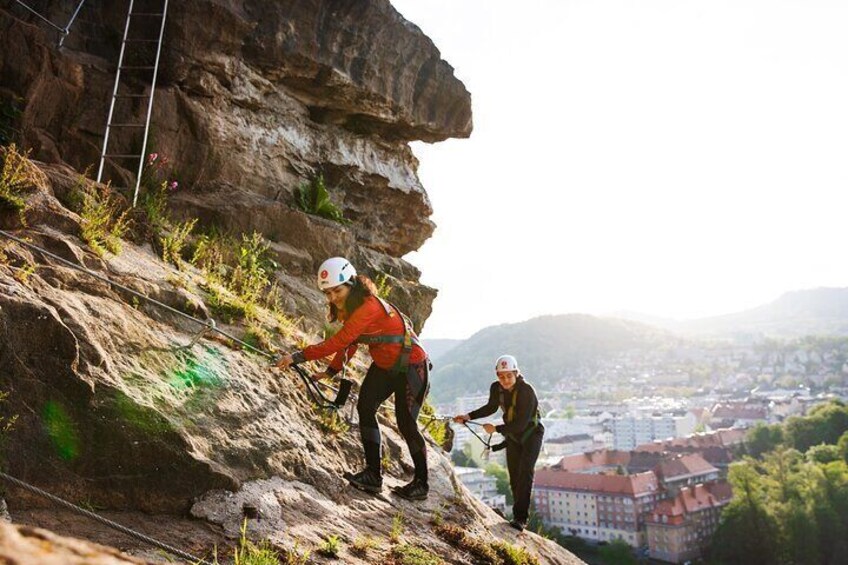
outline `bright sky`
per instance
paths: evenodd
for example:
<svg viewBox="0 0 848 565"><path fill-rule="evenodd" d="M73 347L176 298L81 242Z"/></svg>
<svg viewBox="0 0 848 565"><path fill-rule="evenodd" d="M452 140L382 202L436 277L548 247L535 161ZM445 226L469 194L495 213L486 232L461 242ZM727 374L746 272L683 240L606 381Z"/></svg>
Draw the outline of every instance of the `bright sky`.
<svg viewBox="0 0 848 565"><path fill-rule="evenodd" d="M421 163L419 174L433 201L437 231L421 250L407 257L423 270L422 282L440 289L424 338L466 337L485 326L549 314L629 310L676 318L716 315L760 305L791 289L848 285L848 26L848 2L797 0L524 0L392 0L393 5L432 39L472 94L475 127L471 139L412 145Z"/></svg>

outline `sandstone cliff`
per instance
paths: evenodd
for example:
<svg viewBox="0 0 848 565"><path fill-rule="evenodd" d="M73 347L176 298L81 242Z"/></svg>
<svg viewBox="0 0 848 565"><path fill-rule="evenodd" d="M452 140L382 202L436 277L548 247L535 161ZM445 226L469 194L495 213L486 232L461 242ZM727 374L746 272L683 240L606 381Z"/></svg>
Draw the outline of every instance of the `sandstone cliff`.
<svg viewBox="0 0 848 565"><path fill-rule="evenodd" d="M529 534L516 538L491 511L476 503L456 481L446 458L432 445L433 497L421 504L369 497L348 488L338 475L360 463L355 430L334 429L307 400L292 374L269 370L266 360L210 337L188 346L198 326L5 239L0 257L0 389L10 394L2 412L19 416L6 444L7 469L13 474L80 504L119 513L198 553L237 535L246 507L259 513L249 524L251 536L266 538L282 550L314 548L330 534L348 543L368 534L379 541L364 557L343 548L343 562L385 561L398 544L416 544L447 562L468 562L467 555L434 533L430 521L436 513L485 542L504 536L554 564L574 559L554 545ZM433 141L471 134L470 96L429 40L383 0L286 2L191 0L173 3L165 35L163 79L157 87L152 151L168 157L182 188L168 199L175 218L198 218L201 228L264 234L279 265L275 275L287 320L303 318L272 338L283 350L314 339L324 307L311 279L318 264L329 255L344 254L371 275L383 275L391 287L391 296L422 325L436 292L419 284L419 272L400 258L432 234L431 207L407 143L414 139ZM82 239L87 221L71 203L80 186L79 174L97 161L125 8L116 2L88 2L61 52L38 20L12 8L0 8L0 98L19 107L13 118L16 142L32 151L21 192L25 211L0 210L0 228L200 319L210 315L203 273L187 264L179 270L161 260L145 235L134 234L118 254L98 255ZM13 518L132 549L132 544L67 520L34 497L10 488L7 492ZM304 213L294 205L294 190L320 173L349 223L342 224ZM387 449L395 462L388 467L388 485L401 483L411 467L389 417L385 418ZM133 183L133 169L111 162L106 174L118 189ZM31 2L43 13L60 21L69 2ZM131 151L138 138L128 135L114 138L120 151ZM391 543L388 534L402 512L405 532ZM140 120L141 104L120 109L125 120ZM228 330L243 337L246 328L235 322Z"/></svg>

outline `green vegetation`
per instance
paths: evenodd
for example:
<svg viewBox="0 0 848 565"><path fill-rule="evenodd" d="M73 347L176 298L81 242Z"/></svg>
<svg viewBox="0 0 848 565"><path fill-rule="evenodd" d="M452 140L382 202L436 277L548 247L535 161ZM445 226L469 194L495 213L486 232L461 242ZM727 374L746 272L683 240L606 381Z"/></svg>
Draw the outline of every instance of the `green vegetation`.
<svg viewBox="0 0 848 565"><path fill-rule="evenodd" d="M422 548L407 544L395 546L391 551L387 562L386 560L386 565L441 565L445 562L441 558Z"/></svg>
<svg viewBox="0 0 848 565"><path fill-rule="evenodd" d="M349 430L349 426L336 410L326 410L316 406L314 406L315 412L319 425L324 432L334 436L345 434Z"/></svg>
<svg viewBox="0 0 848 565"><path fill-rule="evenodd" d="M759 426L751 431L747 443L748 452L758 454L731 466L729 477L735 497L722 513L720 524L711 546L711 558L720 563L773 564L824 564L848 562L848 463L846 449L848 445L848 408L842 402L834 401L814 408L807 417L792 417L782 426Z"/></svg>
<svg viewBox="0 0 848 565"><path fill-rule="evenodd" d="M271 284L271 278L278 265L270 258L269 245L257 231L249 235L243 234L238 238L214 231L207 234L201 235L196 244L191 263L202 270L207 280L206 289L209 293L209 304L220 318L230 321L238 317L252 319L256 317L258 307L270 304L274 305L278 304L277 295L279 291L276 286Z"/></svg>
<svg viewBox="0 0 848 565"><path fill-rule="evenodd" d="M504 562L493 547L480 539L466 533L465 529L455 524L441 524L434 527L434 531L438 537L458 549L471 555L476 563L487 565L498 565Z"/></svg>
<svg viewBox="0 0 848 565"><path fill-rule="evenodd" d="M496 478L497 492L506 496L506 505L512 505L514 501L507 470L499 464L493 462L486 465L485 469L485 473Z"/></svg>
<svg viewBox="0 0 848 565"><path fill-rule="evenodd" d="M23 196L24 190L30 181L30 165L27 153L20 153L14 143L0 150L0 158L2 158L2 166L0 170L0 208L19 212L22 223L24 220L23 214L27 204Z"/></svg>
<svg viewBox="0 0 848 565"><path fill-rule="evenodd" d="M511 544L503 540L498 540L492 544L493 549L503 561L504 565L540 565L538 558L529 553L525 548Z"/></svg>
<svg viewBox="0 0 848 565"><path fill-rule="evenodd" d="M389 281L389 275L385 273L380 273L374 281L377 289L377 296L385 300L388 300L391 294L393 289Z"/></svg>
<svg viewBox="0 0 848 565"><path fill-rule="evenodd" d="M404 532L405 526L403 511L401 510L393 517L392 526L389 536L392 543L399 543L402 536Z"/></svg>
<svg viewBox="0 0 848 565"><path fill-rule="evenodd" d="M377 540L369 536L358 536L352 543L349 550L355 555L359 557L366 557L370 551L377 548L379 544Z"/></svg>
<svg viewBox="0 0 848 565"><path fill-rule="evenodd" d="M436 413L435 409L432 405L427 397L425 399L419 415L419 423L422 424L435 443L442 446L447 436L447 428L449 425L449 421L440 421L432 420Z"/></svg>
<svg viewBox="0 0 848 565"><path fill-rule="evenodd" d="M187 240L197 223L197 219L193 219L174 225L166 235L160 237L160 241L162 252L162 257L164 261L169 262L181 269L183 262L182 252L186 246Z"/></svg>
<svg viewBox="0 0 848 565"><path fill-rule="evenodd" d="M280 562L278 553L269 547L267 543L255 544L248 539L246 534L247 526L246 518L242 525L239 544L234 553L234 565L279 565Z"/></svg>
<svg viewBox="0 0 848 565"><path fill-rule="evenodd" d="M609 565L635 565L639 562L633 554L633 550L627 543L619 539L617 539L604 546L600 547L598 553L603 563Z"/></svg>
<svg viewBox="0 0 848 565"><path fill-rule="evenodd" d="M316 552L326 557L337 558L341 547L341 539L336 535L329 535L326 539L320 546Z"/></svg>
<svg viewBox="0 0 848 565"><path fill-rule="evenodd" d="M296 201L296 205L303 211L309 214L318 216L344 224L349 224L348 220L344 218L342 211L331 201L329 194L324 181L323 175L319 174L308 183L304 183L295 191Z"/></svg>
<svg viewBox="0 0 848 565"><path fill-rule="evenodd" d="M98 255L104 255L107 250L114 254L119 254L122 248L121 239L129 230L128 210L124 209L121 199L112 193L111 187L84 182L81 188L82 192L81 197L82 203L79 213L82 220L81 227L81 236Z"/></svg>

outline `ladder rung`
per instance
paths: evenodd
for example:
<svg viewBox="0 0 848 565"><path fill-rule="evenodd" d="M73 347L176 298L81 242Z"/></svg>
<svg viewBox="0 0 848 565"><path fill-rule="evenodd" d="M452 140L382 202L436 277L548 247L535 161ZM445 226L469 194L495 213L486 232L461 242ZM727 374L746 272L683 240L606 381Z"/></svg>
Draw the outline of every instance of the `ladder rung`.
<svg viewBox="0 0 848 565"><path fill-rule="evenodd" d="M128 14L132 17L136 16L155 17L160 17L164 15L163 13L154 13L136 12L138 13L134 13Z"/></svg>
<svg viewBox="0 0 848 565"><path fill-rule="evenodd" d="M125 40L125 42L130 43L130 42L147 43L157 43L160 41L157 39L147 39L133 38L129 38Z"/></svg>
<svg viewBox="0 0 848 565"><path fill-rule="evenodd" d="M139 155L123 154L108 154L104 156L107 158L141 158L141 156Z"/></svg>
<svg viewBox="0 0 848 565"><path fill-rule="evenodd" d="M117 94L113 97L118 98L149 98L149 94Z"/></svg>
<svg viewBox="0 0 848 565"><path fill-rule="evenodd" d="M109 124L108 127L133 127L144 128L146 124L124 124L120 123L118 124Z"/></svg>
<svg viewBox="0 0 848 565"><path fill-rule="evenodd" d="M151 70L155 69L155 66L132 66L134 65L126 66L127 65L119 67L122 70Z"/></svg>

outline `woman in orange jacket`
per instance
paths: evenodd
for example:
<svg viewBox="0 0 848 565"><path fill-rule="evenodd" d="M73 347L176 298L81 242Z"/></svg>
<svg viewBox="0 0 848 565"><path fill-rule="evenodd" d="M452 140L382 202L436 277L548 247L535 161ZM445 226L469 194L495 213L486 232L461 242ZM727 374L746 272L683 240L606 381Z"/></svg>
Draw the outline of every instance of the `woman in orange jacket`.
<svg viewBox="0 0 848 565"><path fill-rule="evenodd" d="M413 330L411 322L395 307L379 298L373 282L366 276L357 274L353 266L344 258L337 257L326 260L319 269L318 285L329 301L330 321L343 321L343 326L333 337L282 358L277 366L283 367L334 355L327 369L312 376L317 379L335 375L355 353L359 344L367 344L372 362L362 383L357 404L361 439L365 457L365 468L357 473L346 475L351 485L374 494L382 491L381 436L376 416L379 406L394 393L397 425L408 446L415 468L413 481L393 491L399 496L413 500L424 500L428 494L428 473L425 441L417 425L417 419L429 387L429 361Z"/></svg>

